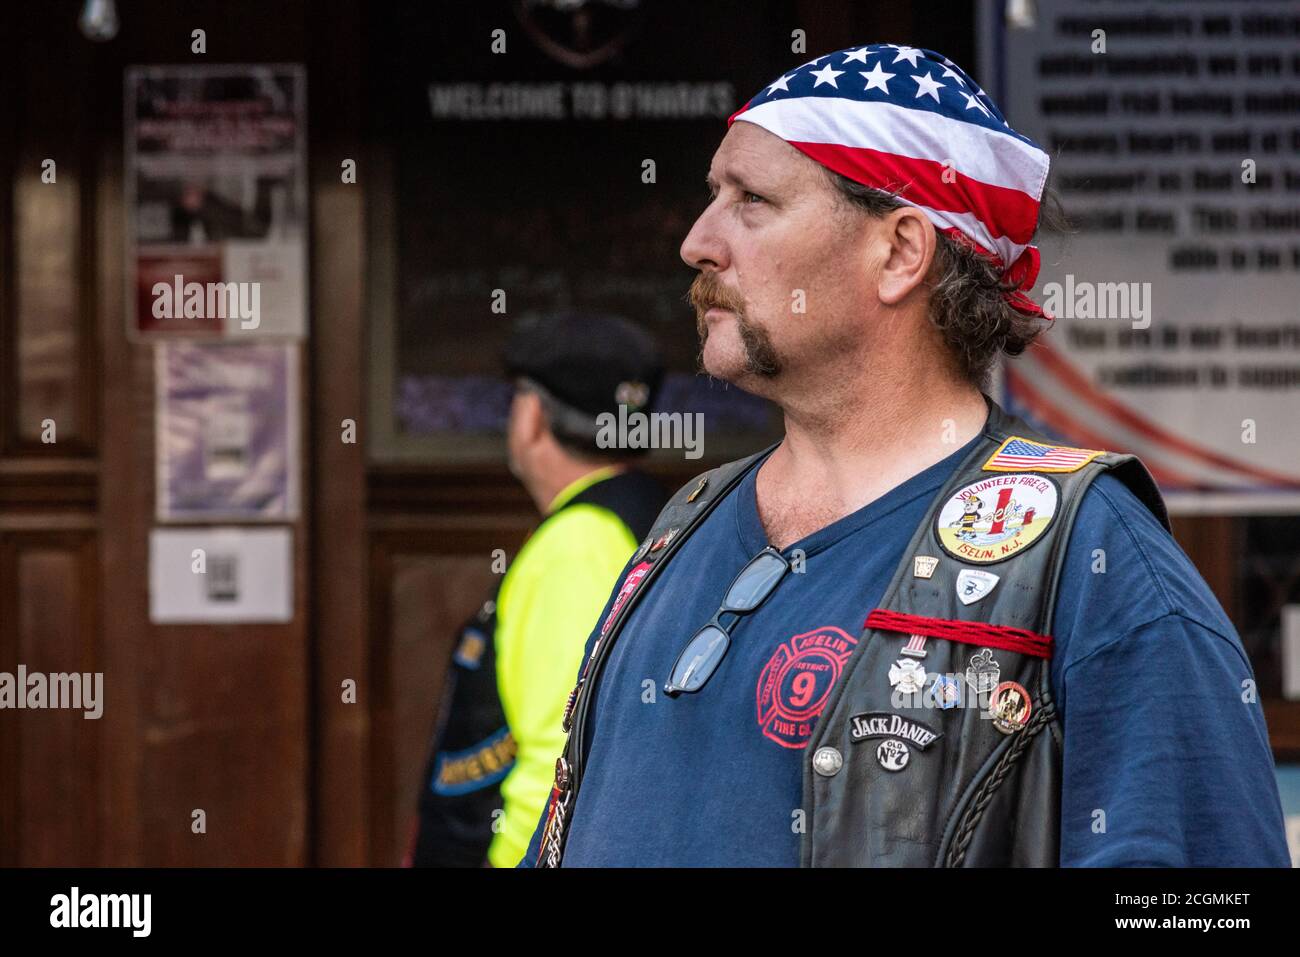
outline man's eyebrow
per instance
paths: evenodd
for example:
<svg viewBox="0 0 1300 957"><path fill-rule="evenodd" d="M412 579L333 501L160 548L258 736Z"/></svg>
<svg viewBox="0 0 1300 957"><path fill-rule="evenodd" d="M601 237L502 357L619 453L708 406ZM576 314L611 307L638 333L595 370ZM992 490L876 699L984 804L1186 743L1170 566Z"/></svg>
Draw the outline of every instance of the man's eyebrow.
<svg viewBox="0 0 1300 957"><path fill-rule="evenodd" d="M734 184L743 191L757 194L760 192L749 185L743 177L733 171L725 171L720 179ZM717 193L719 186L719 180L710 172L706 177L706 185L712 195Z"/></svg>

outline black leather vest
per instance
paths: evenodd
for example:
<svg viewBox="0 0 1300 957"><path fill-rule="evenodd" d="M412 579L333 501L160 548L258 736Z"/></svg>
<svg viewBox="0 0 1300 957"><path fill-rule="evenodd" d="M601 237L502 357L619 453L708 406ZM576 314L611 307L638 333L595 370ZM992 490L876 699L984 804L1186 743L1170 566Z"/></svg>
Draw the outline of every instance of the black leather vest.
<svg viewBox="0 0 1300 957"><path fill-rule="evenodd" d="M1072 526L1085 491L1098 474L1108 470L1127 485L1168 528L1164 504L1147 470L1134 456L1061 448L988 401L990 413L982 434L934 500L900 560L879 607L868 613L860 639L834 686L804 752L802 866L1056 866L1059 861L1061 735L1050 684L1051 626L1058 584ZM537 866L560 865L568 816L581 781L591 686L631 611L684 541L765 452L698 476L672 497L637 553L645 567L632 591L615 607L586 664L565 716L569 739L559 761Z"/></svg>

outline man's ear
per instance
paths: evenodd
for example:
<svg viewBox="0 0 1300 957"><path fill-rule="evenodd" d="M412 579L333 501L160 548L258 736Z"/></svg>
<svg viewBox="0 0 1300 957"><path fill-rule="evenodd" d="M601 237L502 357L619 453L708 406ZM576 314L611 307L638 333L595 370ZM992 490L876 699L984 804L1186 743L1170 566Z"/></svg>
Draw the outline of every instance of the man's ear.
<svg viewBox="0 0 1300 957"><path fill-rule="evenodd" d="M883 304L898 305L925 282L934 259L937 243L936 232L932 223L920 210L912 206L903 206L886 214L879 222L878 240L887 246L885 259L881 266L879 276L878 295Z"/></svg>
<svg viewBox="0 0 1300 957"><path fill-rule="evenodd" d="M518 416L520 436L530 444L536 443L546 432L548 428L541 398L536 392L528 391L523 391L516 394L515 401L517 405L516 412Z"/></svg>

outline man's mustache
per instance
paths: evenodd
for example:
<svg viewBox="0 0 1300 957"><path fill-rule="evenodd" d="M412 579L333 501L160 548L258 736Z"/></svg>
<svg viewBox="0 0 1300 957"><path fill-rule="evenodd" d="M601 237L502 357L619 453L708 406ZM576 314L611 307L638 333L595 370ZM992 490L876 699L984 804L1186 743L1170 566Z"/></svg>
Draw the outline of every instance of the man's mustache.
<svg viewBox="0 0 1300 957"><path fill-rule="evenodd" d="M739 318L744 316L744 299L740 293L725 286L714 272L700 272L692 283L689 293L689 300L696 311L698 319L702 322L704 314L711 308L722 308L736 313Z"/></svg>
<svg viewBox="0 0 1300 957"><path fill-rule="evenodd" d="M768 378L778 375L782 369L781 361L766 330L749 322L745 314L743 296L737 291L728 288L712 272L700 272L692 283L688 297L697 314L697 329L701 343L700 367L703 372L703 348L709 334L704 315L711 308L722 308L733 312L736 316L737 328L744 347L747 371Z"/></svg>

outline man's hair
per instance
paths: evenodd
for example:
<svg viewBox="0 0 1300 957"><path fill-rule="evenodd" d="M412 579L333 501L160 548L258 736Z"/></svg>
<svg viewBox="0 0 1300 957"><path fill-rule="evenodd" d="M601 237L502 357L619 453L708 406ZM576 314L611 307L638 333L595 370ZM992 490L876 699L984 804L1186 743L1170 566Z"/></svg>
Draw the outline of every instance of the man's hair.
<svg viewBox="0 0 1300 957"><path fill-rule="evenodd" d="M645 449L601 448L595 440L600 430L597 418L574 408L556 397L547 389L531 379L524 378L519 381L518 387L538 395L548 428L559 445L573 457L586 461L613 464L636 458L644 454Z"/></svg>
<svg viewBox="0 0 1300 957"><path fill-rule="evenodd" d="M1000 354L1019 356L1047 324L1041 320L1015 310L1002 295L1012 286L1003 282L996 267L971 247L936 230L936 250L930 273L929 318L941 334L963 376L983 391L987 391L994 363ZM863 185L831 170L826 170L840 198L876 219L908 203L887 192ZM1054 228L1065 228L1064 216L1044 203L1042 219Z"/></svg>

